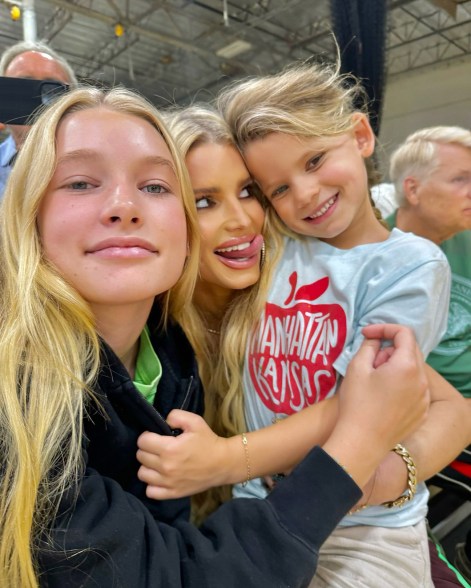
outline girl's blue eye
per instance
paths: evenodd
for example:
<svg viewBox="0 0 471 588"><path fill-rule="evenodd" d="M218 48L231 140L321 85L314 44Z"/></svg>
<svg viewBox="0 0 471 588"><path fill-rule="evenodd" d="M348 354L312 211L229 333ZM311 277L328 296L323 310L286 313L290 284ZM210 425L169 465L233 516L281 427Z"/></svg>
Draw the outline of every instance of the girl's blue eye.
<svg viewBox="0 0 471 588"><path fill-rule="evenodd" d="M75 181L77 182L73 182L68 186L73 190L85 190L91 187L91 184L85 181Z"/></svg>
<svg viewBox="0 0 471 588"><path fill-rule="evenodd" d="M151 185L147 185L142 189L145 191L152 194L159 194L168 192L168 190L163 186L159 184L149 184Z"/></svg>

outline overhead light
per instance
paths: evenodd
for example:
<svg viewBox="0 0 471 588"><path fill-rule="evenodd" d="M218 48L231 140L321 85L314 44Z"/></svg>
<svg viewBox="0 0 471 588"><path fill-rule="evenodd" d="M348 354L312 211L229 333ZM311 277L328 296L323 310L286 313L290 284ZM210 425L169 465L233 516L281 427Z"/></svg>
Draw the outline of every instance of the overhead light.
<svg viewBox="0 0 471 588"><path fill-rule="evenodd" d="M114 27L114 32L115 36L119 38L120 37L124 35L125 31L125 30L122 24L120 23L116 23Z"/></svg>
<svg viewBox="0 0 471 588"><path fill-rule="evenodd" d="M216 55L223 58L229 59L247 51L252 48L252 44L243 40L237 40L233 42L220 49L216 53Z"/></svg>

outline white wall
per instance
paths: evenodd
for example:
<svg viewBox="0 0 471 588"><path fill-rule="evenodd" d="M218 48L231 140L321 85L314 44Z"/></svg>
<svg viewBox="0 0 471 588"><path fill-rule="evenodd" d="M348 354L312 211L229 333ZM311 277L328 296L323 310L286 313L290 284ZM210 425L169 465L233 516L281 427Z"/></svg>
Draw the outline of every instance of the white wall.
<svg viewBox="0 0 471 588"><path fill-rule="evenodd" d="M386 160L391 151L411 133L419 128L440 125L456 125L471 129L471 58L446 65L436 66L432 69L404 74L390 80L386 87L384 107L381 125L379 155L381 159ZM384 150L382 154L381 145Z"/></svg>

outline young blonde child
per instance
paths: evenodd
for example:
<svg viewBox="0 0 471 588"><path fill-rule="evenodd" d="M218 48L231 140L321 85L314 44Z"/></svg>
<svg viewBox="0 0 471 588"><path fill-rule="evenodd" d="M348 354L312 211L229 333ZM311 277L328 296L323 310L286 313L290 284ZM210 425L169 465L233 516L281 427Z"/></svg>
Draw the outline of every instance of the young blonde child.
<svg viewBox="0 0 471 588"><path fill-rule="evenodd" d="M366 113L357 109L360 85L347 84L335 69L318 65L296 65L278 74L245 81L222 92L218 104L231 128L248 168L271 206L268 213L284 235L283 250L260 322L248 343L243 375L248 429L257 429L334 394L350 360L363 339L361 329L370 323L397 322L412 327L425 357L436 345L445 331L451 274L443 253L430 242L394 229L391 233L380 222L369 197L367 161L374 151L375 138ZM431 586L425 523L428 494L424 484L419 484L415 496L412 485L392 508L365 506L345 518L321 550L318 570L311 586ZM238 496L267 494L260 479L236 491Z"/></svg>

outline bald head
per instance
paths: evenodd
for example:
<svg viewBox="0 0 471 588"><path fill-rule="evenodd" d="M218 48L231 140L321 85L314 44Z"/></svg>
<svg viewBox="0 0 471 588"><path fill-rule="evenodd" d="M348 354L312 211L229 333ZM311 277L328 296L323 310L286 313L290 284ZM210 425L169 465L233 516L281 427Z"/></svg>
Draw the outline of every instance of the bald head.
<svg viewBox="0 0 471 588"><path fill-rule="evenodd" d="M52 55L39 50L27 50L14 56L5 68L4 77L25 78L60 82L67 84L75 84L75 77L72 79L70 74L66 67ZM18 149L23 143L30 127L25 125L8 125Z"/></svg>
<svg viewBox="0 0 471 588"><path fill-rule="evenodd" d="M37 51L27 51L14 57L7 67L5 73L5 77L23 78L56 81L68 84L72 82L68 73L51 55Z"/></svg>

